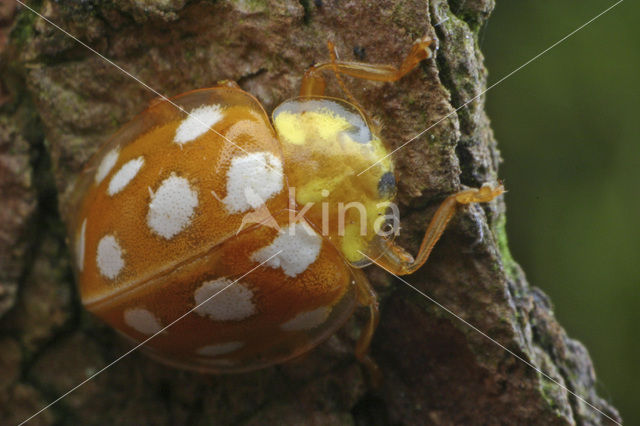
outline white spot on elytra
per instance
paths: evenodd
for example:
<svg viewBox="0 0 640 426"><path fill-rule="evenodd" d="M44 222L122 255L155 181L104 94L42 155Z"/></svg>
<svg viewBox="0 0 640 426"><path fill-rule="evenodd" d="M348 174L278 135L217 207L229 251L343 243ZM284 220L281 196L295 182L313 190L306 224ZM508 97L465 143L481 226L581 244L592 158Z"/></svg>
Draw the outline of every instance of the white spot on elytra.
<svg viewBox="0 0 640 426"><path fill-rule="evenodd" d="M174 142L181 145L194 140L206 132L215 124L222 119L223 114L219 105L208 105L206 106L202 106L191 111L187 117L182 122L177 129L174 138Z"/></svg>
<svg viewBox="0 0 640 426"><path fill-rule="evenodd" d="M160 332L162 327L159 321L152 312L143 308L133 308L125 310L124 314L124 319L125 323L137 331L143 334L150 335Z"/></svg>
<svg viewBox="0 0 640 426"><path fill-rule="evenodd" d="M126 163L114 174L109 183L107 192L111 197L124 189L137 174L144 164L144 158L141 156Z"/></svg>
<svg viewBox="0 0 640 426"><path fill-rule="evenodd" d="M331 310L328 306L323 306L313 310L300 313L280 326L281 329L287 331L294 331L309 330L318 326L326 320Z"/></svg>
<svg viewBox="0 0 640 426"><path fill-rule="evenodd" d="M105 235L100 241L97 248L96 262L101 274L106 278L113 279L118 275L124 266L124 261L122 257L123 252L115 237L111 235Z"/></svg>
<svg viewBox="0 0 640 426"><path fill-rule="evenodd" d="M77 266L80 272L82 271L84 266L85 252L86 227L87 223L87 219L85 218L82 224L81 229L77 237L76 242L76 254Z"/></svg>
<svg viewBox="0 0 640 426"><path fill-rule="evenodd" d="M218 344L208 345L200 348L197 350L197 354L205 356L214 356L226 354L230 353L244 346L244 342L234 341Z"/></svg>
<svg viewBox="0 0 640 426"><path fill-rule="evenodd" d="M282 228L278 235L270 245L258 250L252 254L251 259L256 262L266 262L265 265L275 268L281 267L287 276L294 277L308 268L318 257L322 243L322 238L307 224L303 222L299 222L292 225Z"/></svg>
<svg viewBox="0 0 640 426"><path fill-rule="evenodd" d="M119 155L119 149L116 148L108 152L103 158L96 172L95 176L95 180L96 184L100 184L105 177L106 177L115 165L118 159Z"/></svg>
<svg viewBox="0 0 640 426"><path fill-rule="evenodd" d="M233 158L227 174L227 182L226 186L227 196L222 200L229 213L240 213L263 205L265 201L282 190L284 184L282 164L281 160L269 152L257 152Z"/></svg>
<svg viewBox="0 0 640 426"><path fill-rule="evenodd" d="M253 296L252 291L240 282L235 282L225 277L214 280L205 282L194 292L194 300L196 305L203 304L195 309L195 312L203 316L207 316L212 319L220 321L235 320L241 320L253 315L257 312L254 304L252 300Z"/></svg>
<svg viewBox="0 0 640 426"><path fill-rule="evenodd" d="M151 195L151 200L147 217L147 222L150 228L156 233L164 238L169 239L183 230L189 225L195 209L198 205L198 200L197 193L191 188L187 179L172 174L172 175L164 180L156 192Z"/></svg>

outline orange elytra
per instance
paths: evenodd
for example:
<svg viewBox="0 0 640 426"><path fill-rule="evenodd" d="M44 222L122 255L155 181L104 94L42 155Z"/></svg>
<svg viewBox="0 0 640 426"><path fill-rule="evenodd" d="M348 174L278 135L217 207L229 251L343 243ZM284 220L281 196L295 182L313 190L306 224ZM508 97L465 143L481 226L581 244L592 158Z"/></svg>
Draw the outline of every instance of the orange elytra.
<svg viewBox="0 0 640 426"><path fill-rule="evenodd" d="M356 358L373 366L366 353L378 319L376 297L361 269L373 260L395 274L408 274L422 266L459 204L489 201L503 192L500 185L465 190L451 195L443 202L428 227L416 259L394 243L386 226L398 218L390 212L395 193L394 166L376 125L358 106L339 79L351 102L324 96L323 70L376 81L396 81L430 55L431 40L426 37L416 42L400 67L336 61L334 54L331 61L311 67L304 75L300 96L281 103L269 118L257 100L233 83L188 92L170 100L158 101L121 128L91 159L75 184L68 225L81 301L89 310L136 343L154 336L142 348L154 358L178 367L216 373L248 371L288 360L308 351L337 330L359 305L370 308L370 320L356 346Z"/></svg>

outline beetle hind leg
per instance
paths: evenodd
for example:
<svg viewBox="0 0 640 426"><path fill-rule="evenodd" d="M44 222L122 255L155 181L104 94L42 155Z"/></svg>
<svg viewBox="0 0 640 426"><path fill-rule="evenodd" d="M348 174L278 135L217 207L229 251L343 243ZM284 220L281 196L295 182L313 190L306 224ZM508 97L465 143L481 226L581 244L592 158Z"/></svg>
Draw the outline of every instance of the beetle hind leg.
<svg viewBox="0 0 640 426"><path fill-rule="evenodd" d="M358 302L361 306L369 308L369 318L367 323L362 330L358 340L356 343L355 352L356 359L366 368L371 383L374 387L378 387L382 379L382 375L379 367L370 355L369 350L370 344L374 333L379 323L379 312L377 296L363 272L359 270L354 270L356 281L356 290Z"/></svg>

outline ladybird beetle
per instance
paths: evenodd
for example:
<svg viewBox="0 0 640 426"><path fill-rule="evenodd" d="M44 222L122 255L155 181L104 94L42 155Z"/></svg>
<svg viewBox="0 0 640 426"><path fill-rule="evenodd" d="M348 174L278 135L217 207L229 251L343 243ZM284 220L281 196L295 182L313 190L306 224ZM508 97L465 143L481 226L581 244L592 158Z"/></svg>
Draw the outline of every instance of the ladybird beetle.
<svg viewBox="0 0 640 426"><path fill-rule="evenodd" d="M396 81L431 55L429 38L418 39L400 67L338 61L330 43L331 61L310 67L303 77L300 96L281 103L272 113L271 122L259 102L232 82L190 92L157 102L120 129L90 160L76 182L71 201L68 227L81 299L86 308L131 340L139 343L155 335L143 348L150 356L173 366L214 373L249 371L288 360L307 352L342 326L358 306L369 307L370 319L354 349L358 360L371 363L366 353L378 319L377 299L361 269L373 260L395 274L410 274L423 264L459 204L490 201L504 191L500 185L464 190L448 197L433 216L415 260L382 230L396 189L393 165L376 125L355 102L340 78L340 74L376 81ZM323 96L326 83L321 73L332 70L351 101Z"/></svg>

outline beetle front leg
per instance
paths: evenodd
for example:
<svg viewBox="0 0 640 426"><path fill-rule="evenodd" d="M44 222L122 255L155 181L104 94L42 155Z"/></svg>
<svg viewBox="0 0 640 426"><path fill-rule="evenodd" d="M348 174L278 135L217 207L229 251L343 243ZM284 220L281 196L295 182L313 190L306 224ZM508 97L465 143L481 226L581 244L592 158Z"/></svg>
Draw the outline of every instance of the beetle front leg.
<svg viewBox="0 0 640 426"><path fill-rule="evenodd" d="M414 259L405 249L397 245L392 240L379 238L381 257L375 262L395 275L404 275L411 274L424 265L434 246L441 236L459 205L475 203L488 202L505 192L501 184L495 186L485 183L481 188L464 190L451 195L444 200L432 218L425 233L418 253Z"/></svg>
<svg viewBox="0 0 640 426"><path fill-rule="evenodd" d="M357 78L374 81L393 82L398 80L415 68L422 60L430 58L432 54L430 47L434 43L432 39L427 36L415 41L411 50L405 58L400 67L384 64L371 64L356 62L331 61L313 66L305 72L302 82L300 96L323 96L326 84L322 72L326 70L332 70L337 74L342 74ZM334 45L329 43L330 51Z"/></svg>

